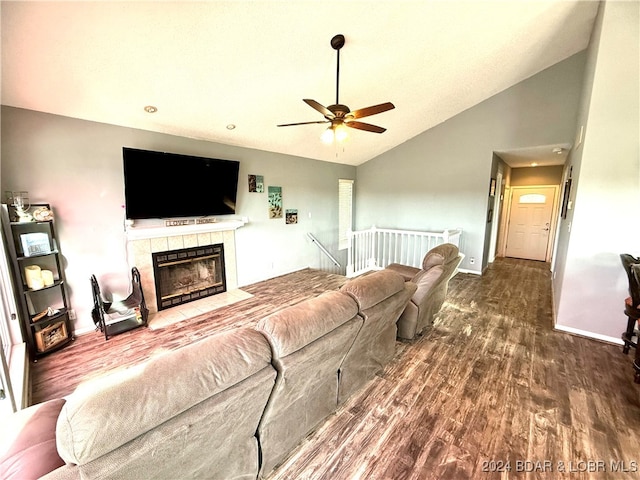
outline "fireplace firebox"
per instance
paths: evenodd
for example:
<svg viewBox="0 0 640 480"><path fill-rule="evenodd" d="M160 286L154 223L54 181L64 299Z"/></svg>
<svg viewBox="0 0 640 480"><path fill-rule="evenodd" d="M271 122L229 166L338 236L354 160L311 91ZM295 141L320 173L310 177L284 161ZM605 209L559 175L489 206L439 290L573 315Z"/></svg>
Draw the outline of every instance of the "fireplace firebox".
<svg viewBox="0 0 640 480"><path fill-rule="evenodd" d="M158 311L227 291L224 267L224 244L217 244L155 253L152 253Z"/></svg>

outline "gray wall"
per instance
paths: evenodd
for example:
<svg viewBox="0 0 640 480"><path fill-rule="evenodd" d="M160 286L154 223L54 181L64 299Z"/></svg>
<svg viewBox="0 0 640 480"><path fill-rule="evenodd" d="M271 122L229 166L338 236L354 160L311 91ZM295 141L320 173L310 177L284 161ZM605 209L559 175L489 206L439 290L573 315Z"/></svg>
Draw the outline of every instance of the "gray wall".
<svg viewBox="0 0 640 480"><path fill-rule="evenodd" d="M640 257L640 223L637 216L640 203L640 66L640 2L606 2L601 5L589 48L585 80L576 132L584 125L583 141L572 153L564 176L572 168L572 197L574 207L560 226L554 287L558 328L619 341L621 332L626 328L626 319L623 314L623 302L628 293L628 282L618 255L626 252Z"/></svg>
<svg viewBox="0 0 640 480"><path fill-rule="evenodd" d="M358 167L356 194L356 228L366 228L372 225L388 228L403 228L420 230L462 227L464 232L461 248L466 255L462 268L480 272L485 252L485 229L487 225L488 193L491 174L496 167L493 163L493 152L534 146L573 142L586 53L581 52L506 90ZM469 264L472 257L476 260L474 265Z"/></svg>
<svg viewBox="0 0 640 480"><path fill-rule="evenodd" d="M124 191L121 148L125 146L236 160L240 161L237 215L248 217L249 223L236 231L238 285L244 285L306 267L326 268L332 265L307 238L305 233L312 232L345 265L346 254L337 251L338 200L338 178L355 178L355 167L312 160L92 122L8 107L2 107L2 190L29 190L32 202L48 202L54 207L62 251L67 263L66 272L71 304L78 314L76 330L92 329L90 275L95 274L109 289L127 292L129 267L126 256L124 229ZM268 219L267 185L282 186L284 208L298 209L299 224L286 226L284 219ZM266 193L248 193L247 174L264 175Z"/></svg>

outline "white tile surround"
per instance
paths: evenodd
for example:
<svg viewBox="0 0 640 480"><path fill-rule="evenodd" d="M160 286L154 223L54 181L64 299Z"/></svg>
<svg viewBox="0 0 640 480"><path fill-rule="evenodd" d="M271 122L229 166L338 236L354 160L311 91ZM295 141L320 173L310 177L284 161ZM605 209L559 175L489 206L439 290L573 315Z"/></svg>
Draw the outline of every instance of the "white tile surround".
<svg viewBox="0 0 640 480"><path fill-rule="evenodd" d="M226 283L227 292L237 288L237 278L235 240L235 230L247 223L243 220L232 220L213 223L166 227L162 226L146 227L137 227L129 226L126 230L128 263L132 266L136 266L140 272L142 286L147 306L151 314L158 312L152 258L153 253L200 246L219 244L224 244L224 256ZM173 310L179 307L175 307L163 311L163 313Z"/></svg>

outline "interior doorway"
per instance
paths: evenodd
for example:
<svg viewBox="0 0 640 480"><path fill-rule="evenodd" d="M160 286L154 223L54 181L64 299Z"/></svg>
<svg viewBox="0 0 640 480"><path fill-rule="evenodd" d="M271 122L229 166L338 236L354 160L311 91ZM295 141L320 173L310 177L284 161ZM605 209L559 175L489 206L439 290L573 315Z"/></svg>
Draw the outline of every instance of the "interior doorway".
<svg viewBox="0 0 640 480"><path fill-rule="evenodd" d="M529 187L511 187L511 199L509 203L508 224L506 235L506 245L505 256L510 257L542 261L550 261L555 227L555 218L554 213L557 209L558 186L533 186Z"/></svg>

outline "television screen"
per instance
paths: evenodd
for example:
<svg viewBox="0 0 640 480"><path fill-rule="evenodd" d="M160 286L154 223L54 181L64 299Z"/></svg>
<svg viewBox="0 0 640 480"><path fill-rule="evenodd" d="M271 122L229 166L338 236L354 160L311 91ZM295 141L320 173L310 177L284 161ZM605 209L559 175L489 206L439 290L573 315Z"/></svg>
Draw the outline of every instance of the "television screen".
<svg viewBox="0 0 640 480"><path fill-rule="evenodd" d="M126 219L139 219L189 217L234 214L236 201L239 166L239 161L225 160L170 153L150 151L123 147L123 158L124 170Z"/></svg>

